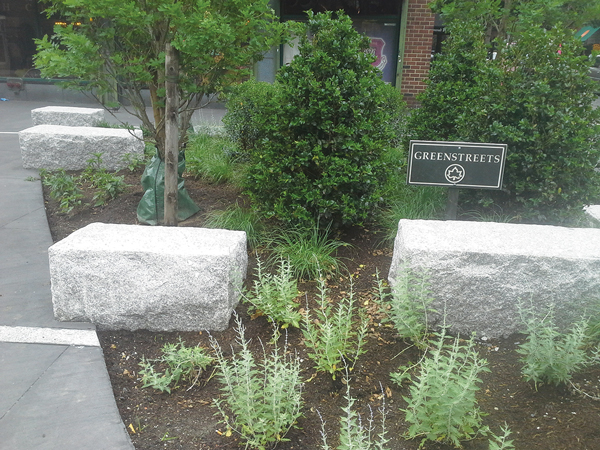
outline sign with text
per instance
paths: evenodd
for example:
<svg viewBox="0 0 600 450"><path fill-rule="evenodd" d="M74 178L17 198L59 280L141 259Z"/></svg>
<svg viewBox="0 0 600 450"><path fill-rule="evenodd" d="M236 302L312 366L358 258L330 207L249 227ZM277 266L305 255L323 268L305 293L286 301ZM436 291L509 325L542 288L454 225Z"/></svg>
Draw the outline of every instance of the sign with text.
<svg viewBox="0 0 600 450"><path fill-rule="evenodd" d="M498 144L458 142L416 141L410 141L407 180L407 184L418 185L443 186L462 188L485 189L501 189L507 150L507 144Z"/></svg>

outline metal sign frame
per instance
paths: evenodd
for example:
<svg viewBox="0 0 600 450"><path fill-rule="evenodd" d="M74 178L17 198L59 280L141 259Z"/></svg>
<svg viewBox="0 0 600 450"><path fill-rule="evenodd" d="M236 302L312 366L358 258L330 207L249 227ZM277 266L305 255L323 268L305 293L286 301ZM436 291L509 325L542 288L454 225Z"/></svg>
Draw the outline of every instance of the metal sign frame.
<svg viewBox="0 0 600 450"><path fill-rule="evenodd" d="M460 142L428 141L411 140L409 149L407 177L407 184L412 185L443 186L448 187L478 189L501 189L506 161L507 144Z"/></svg>

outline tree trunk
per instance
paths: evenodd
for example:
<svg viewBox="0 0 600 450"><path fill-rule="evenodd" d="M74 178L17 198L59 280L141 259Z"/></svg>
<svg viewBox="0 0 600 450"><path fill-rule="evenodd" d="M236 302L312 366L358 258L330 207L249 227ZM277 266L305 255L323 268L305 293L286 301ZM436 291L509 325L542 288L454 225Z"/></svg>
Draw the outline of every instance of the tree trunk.
<svg viewBox="0 0 600 450"><path fill-rule="evenodd" d="M165 178L164 201L164 226L177 226L178 194L177 172L179 147L178 118L178 106L179 102L178 93L178 86L179 64L177 51L169 43L165 45L166 57L165 61L166 89L165 139Z"/></svg>

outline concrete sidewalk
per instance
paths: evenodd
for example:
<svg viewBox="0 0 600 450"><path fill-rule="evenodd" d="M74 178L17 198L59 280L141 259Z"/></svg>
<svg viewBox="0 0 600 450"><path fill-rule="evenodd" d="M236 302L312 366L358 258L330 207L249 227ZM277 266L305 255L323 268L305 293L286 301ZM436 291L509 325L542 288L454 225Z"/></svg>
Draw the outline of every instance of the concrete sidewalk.
<svg viewBox="0 0 600 450"><path fill-rule="evenodd" d="M54 320L52 306L47 249L52 243L44 208L41 186L36 170L24 170L22 166L17 131L32 126L30 110L50 104L19 101L0 102L0 450L58 449L63 450L111 450L134 449L117 409L102 352L93 325L88 323L61 323Z"/></svg>

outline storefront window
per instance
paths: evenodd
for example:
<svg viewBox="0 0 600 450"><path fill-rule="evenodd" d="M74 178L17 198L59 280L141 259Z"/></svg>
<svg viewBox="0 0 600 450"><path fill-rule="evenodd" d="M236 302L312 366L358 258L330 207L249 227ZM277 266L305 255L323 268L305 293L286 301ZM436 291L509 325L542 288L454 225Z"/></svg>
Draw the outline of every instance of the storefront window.
<svg viewBox="0 0 600 450"><path fill-rule="evenodd" d="M320 12L344 10L349 15L373 16L394 15L400 15L400 1L388 0L282 0L282 15L303 15L307 10L311 10L316 13Z"/></svg>
<svg viewBox="0 0 600 450"><path fill-rule="evenodd" d="M382 71L382 80L394 84L396 75L400 19L400 12L401 0L282 0L281 8L282 14L282 20L302 20L307 10L311 10L315 12L343 10L352 18L355 29L371 38L371 45L368 51L377 57L373 65ZM281 64L288 64L298 52L296 40L292 46L288 45L283 47Z"/></svg>
<svg viewBox="0 0 600 450"><path fill-rule="evenodd" d="M42 37L46 34L52 34L53 21L48 19L43 13L44 5L40 5L37 0L0 0L0 76L15 76L19 77L30 76L33 65L33 57L36 51L34 39Z"/></svg>

